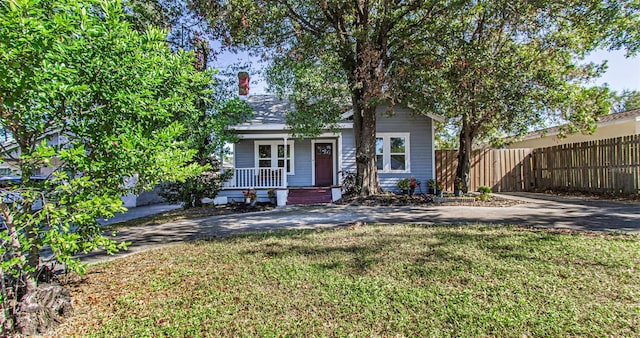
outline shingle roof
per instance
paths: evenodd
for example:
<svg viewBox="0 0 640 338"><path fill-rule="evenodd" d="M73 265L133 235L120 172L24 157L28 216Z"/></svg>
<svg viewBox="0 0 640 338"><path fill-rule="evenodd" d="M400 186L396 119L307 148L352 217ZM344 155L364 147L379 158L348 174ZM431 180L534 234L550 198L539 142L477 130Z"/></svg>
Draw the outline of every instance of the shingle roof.
<svg viewBox="0 0 640 338"><path fill-rule="evenodd" d="M614 113L603 116L599 119L599 123L607 122L624 119L632 117L635 117L640 116L640 109L633 109L624 112Z"/></svg>
<svg viewBox="0 0 640 338"><path fill-rule="evenodd" d="M287 113L294 110L294 105L285 99L280 99L276 96L272 95L252 95L246 98L247 104L254 110L253 118L246 123L249 124L285 124L286 120L285 118Z"/></svg>
<svg viewBox="0 0 640 338"><path fill-rule="evenodd" d="M238 126L261 125L282 125L286 124L286 114L295 110L294 104L285 98L281 99L277 96L273 95L250 95L245 99L247 103L253 110L253 116L250 120ZM350 110L342 114L342 122L349 122L353 112ZM440 121L445 120L442 116L434 114L427 114L425 115L431 118Z"/></svg>

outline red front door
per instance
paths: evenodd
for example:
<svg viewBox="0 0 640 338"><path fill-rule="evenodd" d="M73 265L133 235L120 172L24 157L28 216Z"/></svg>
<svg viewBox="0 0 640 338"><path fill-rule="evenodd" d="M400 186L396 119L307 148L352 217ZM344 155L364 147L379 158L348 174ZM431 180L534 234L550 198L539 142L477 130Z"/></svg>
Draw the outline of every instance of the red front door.
<svg viewBox="0 0 640 338"><path fill-rule="evenodd" d="M333 184L333 143L315 143L315 147L314 151L315 155L315 186L329 186Z"/></svg>

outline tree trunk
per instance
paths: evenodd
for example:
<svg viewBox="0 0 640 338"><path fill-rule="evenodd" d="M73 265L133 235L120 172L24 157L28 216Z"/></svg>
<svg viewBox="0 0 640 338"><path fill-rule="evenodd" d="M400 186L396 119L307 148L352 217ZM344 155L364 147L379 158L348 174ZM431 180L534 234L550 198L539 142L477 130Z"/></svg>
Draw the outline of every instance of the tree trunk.
<svg viewBox="0 0 640 338"><path fill-rule="evenodd" d="M19 332L25 335L31 335L42 334L62 323L65 318L72 314L72 308L70 295L70 291L62 287L56 283L50 284L43 284L36 287L27 287L27 291L20 301L19 308L16 314L16 325Z"/></svg>
<svg viewBox="0 0 640 338"><path fill-rule="evenodd" d="M467 193L469 189L469 176L471 165L471 158L473 137L471 133L463 126L459 138L458 165L456 171L456 176L462 180L462 192Z"/></svg>
<svg viewBox="0 0 640 338"><path fill-rule="evenodd" d="M376 106L364 105L362 99L354 97L354 127L356 146L357 183L360 187L360 196L367 196L381 193L381 189L379 184L376 161Z"/></svg>
<svg viewBox="0 0 640 338"><path fill-rule="evenodd" d="M22 230L27 240L31 245L28 251L26 259L27 259L27 265L35 268L39 268L40 258L40 251L42 239L41 239L34 226L31 222L27 222L27 224L24 224ZM21 183L21 187L32 187L31 178L34 173L34 169L38 164L36 163L26 162L20 159ZM21 203L21 207L24 213L32 210L33 200L27 199L22 201L13 203ZM20 154L26 154L25 149L30 149L25 145L20 145Z"/></svg>

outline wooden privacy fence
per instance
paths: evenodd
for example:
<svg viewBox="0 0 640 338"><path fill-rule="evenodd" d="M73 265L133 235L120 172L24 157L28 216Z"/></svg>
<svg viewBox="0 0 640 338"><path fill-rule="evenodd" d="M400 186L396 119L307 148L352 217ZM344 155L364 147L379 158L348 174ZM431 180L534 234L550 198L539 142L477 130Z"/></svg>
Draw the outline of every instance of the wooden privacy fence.
<svg viewBox="0 0 640 338"><path fill-rule="evenodd" d="M536 189L556 189L616 193L638 193L640 178L640 135L623 137L562 145L547 148L537 149L533 152L534 178Z"/></svg>
<svg viewBox="0 0 640 338"><path fill-rule="evenodd" d="M481 185L490 186L493 191L522 191L550 189L618 193L638 193L640 189L640 134L610 139L585 142L534 149L493 149L477 150L472 153L469 190L474 191ZM453 187L457 162L457 150L436 150L436 177L443 181L446 191L453 191Z"/></svg>
<svg viewBox="0 0 640 338"><path fill-rule="evenodd" d="M469 186L469 191L476 191L479 186L490 186L494 192L505 191L526 191L531 189L533 183L532 178L530 156L533 149L481 149L472 152ZM458 152L455 150L436 150L436 177L443 182L445 191L453 191L456 170L458 162L457 157Z"/></svg>

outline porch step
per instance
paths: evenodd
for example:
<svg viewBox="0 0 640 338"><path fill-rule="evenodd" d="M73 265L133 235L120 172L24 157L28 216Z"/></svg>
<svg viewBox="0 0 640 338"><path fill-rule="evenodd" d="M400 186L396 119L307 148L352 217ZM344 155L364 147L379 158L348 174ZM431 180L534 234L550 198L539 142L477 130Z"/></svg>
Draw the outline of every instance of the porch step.
<svg viewBox="0 0 640 338"><path fill-rule="evenodd" d="M305 188L303 189L290 189L288 194L287 205L313 204L324 203L331 203L332 201L331 188Z"/></svg>

